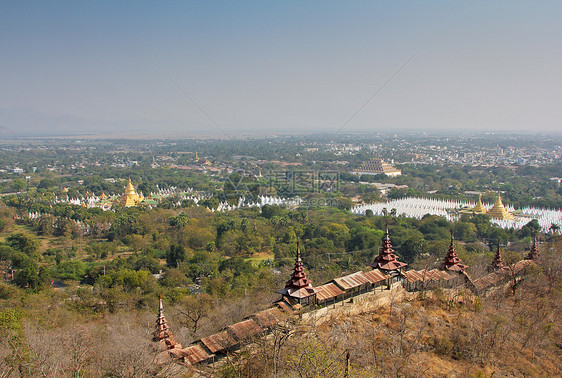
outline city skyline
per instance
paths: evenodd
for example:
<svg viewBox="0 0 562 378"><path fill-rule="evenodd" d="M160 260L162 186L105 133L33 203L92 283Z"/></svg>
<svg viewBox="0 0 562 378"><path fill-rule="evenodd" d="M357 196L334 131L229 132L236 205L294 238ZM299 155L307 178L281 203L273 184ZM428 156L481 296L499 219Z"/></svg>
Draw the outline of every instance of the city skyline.
<svg viewBox="0 0 562 378"><path fill-rule="evenodd" d="M562 4L553 1L473 2L462 4L434 1L418 3L402 2L269 2L265 3L237 2L70 2L3 1L0 11L4 16L0 28L0 47L4 53L0 73L4 91L0 91L0 136L21 135L137 133L218 134L226 137L255 132L284 133L322 132L329 133L386 132L390 130L560 132L562 89L562 26L559 22Z"/></svg>

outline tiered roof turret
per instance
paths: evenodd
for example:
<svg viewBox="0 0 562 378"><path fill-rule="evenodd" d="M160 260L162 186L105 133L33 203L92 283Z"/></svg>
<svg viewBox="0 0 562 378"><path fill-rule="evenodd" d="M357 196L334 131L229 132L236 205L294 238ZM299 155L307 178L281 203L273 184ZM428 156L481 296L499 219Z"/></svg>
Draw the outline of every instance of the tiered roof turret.
<svg viewBox="0 0 562 378"><path fill-rule="evenodd" d="M389 237L388 226L387 224L386 228L386 232L385 236L383 240L383 244L381 248L378 256L376 256L372 263L368 265L375 269L380 269L384 271L398 271L407 265L406 263L399 261L392 248L392 245Z"/></svg>
<svg viewBox="0 0 562 378"><path fill-rule="evenodd" d="M493 272L506 269L508 268L504 265L503 260L501 255L500 244L498 240L497 250L494 258L488 269L489 272Z"/></svg>
<svg viewBox="0 0 562 378"><path fill-rule="evenodd" d="M539 258L539 254L537 245L537 241L535 237L534 239L529 253L525 258L525 260L536 260Z"/></svg>
<svg viewBox="0 0 562 378"><path fill-rule="evenodd" d="M461 272L469 266L463 264L456 251L454 243L454 234L455 233L451 232L451 240L448 252L439 268L439 269L452 271Z"/></svg>
<svg viewBox="0 0 562 378"><path fill-rule="evenodd" d="M312 281L307 277L301 257L300 247L300 243L297 241L297 254L295 262L292 273L290 278L287 282L284 289L278 292L282 294L282 295L293 296L301 298L316 293L316 288L315 290L312 284Z"/></svg>
<svg viewBox="0 0 562 378"><path fill-rule="evenodd" d="M172 333L167 324L166 318L163 313L163 308L162 299L160 295L159 302L159 313L157 318L155 330L153 334L154 336L154 340L162 343L168 349L177 348L181 348L181 344L177 342L174 338Z"/></svg>

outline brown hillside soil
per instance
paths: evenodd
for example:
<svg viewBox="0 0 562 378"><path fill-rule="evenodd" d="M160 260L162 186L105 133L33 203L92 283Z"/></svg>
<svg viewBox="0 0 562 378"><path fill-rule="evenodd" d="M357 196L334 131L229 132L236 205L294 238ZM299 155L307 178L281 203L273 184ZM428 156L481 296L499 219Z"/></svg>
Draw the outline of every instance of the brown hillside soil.
<svg viewBox="0 0 562 378"><path fill-rule="evenodd" d="M560 340L559 302L552 305L544 295L536 296L529 287L526 294L521 290L514 296L501 296L483 300L466 291L450 290L438 290L426 293L408 293L399 288L368 297L360 302L335 308L319 319L311 316L292 332L285 344L279 349L277 376L340 377L345 375L346 355L349 350L349 377L395 376L468 377L513 376L559 376L561 367L561 352L555 340ZM270 337L269 344L251 352L246 350L227 366L222 373L229 374L235 372L241 376L275 376L272 365L276 355L270 345L275 337Z"/></svg>

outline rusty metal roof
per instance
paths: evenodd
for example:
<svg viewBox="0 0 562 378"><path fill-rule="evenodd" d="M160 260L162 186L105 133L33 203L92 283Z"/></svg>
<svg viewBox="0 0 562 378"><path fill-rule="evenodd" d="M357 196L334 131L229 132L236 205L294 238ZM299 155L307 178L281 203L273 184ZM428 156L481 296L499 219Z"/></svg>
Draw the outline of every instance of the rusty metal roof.
<svg viewBox="0 0 562 378"><path fill-rule="evenodd" d="M282 300L277 302L276 303L276 304L284 313L291 314L295 311L294 310L289 304Z"/></svg>
<svg viewBox="0 0 562 378"><path fill-rule="evenodd" d="M287 295L294 298L300 298L300 299L308 297L313 295L317 292L317 288L309 287L305 287L291 292L287 294L285 295Z"/></svg>
<svg viewBox="0 0 562 378"><path fill-rule="evenodd" d="M391 277L390 276L390 275L385 274L379 270L378 269L374 269L366 272L363 272L363 274L369 281L372 284L383 281Z"/></svg>
<svg viewBox="0 0 562 378"><path fill-rule="evenodd" d="M230 335L228 331L225 330L216 334L201 339L201 342L213 353L214 353L233 347L239 343Z"/></svg>
<svg viewBox="0 0 562 378"><path fill-rule="evenodd" d="M280 309L274 307L254 314L250 316L253 319L263 328L269 328L274 325L286 319L286 316L282 313Z"/></svg>
<svg viewBox="0 0 562 378"><path fill-rule="evenodd" d="M263 330L253 319L250 319L231 325L227 327L235 335L238 340L244 340L250 338L263 331Z"/></svg>
<svg viewBox="0 0 562 378"><path fill-rule="evenodd" d="M344 290L348 290L371 282L363 275L363 272L357 272L352 274L334 279L333 281Z"/></svg>
<svg viewBox="0 0 562 378"><path fill-rule="evenodd" d="M319 291L317 295L317 299L321 301L331 299L339 295L345 294L344 293L336 284L332 283L329 283L318 287Z"/></svg>
<svg viewBox="0 0 562 378"><path fill-rule="evenodd" d="M174 357L179 358L185 358L186 362L191 364L195 364L207 360L214 356L208 354L201 346L196 344L186 348L182 349L173 349L169 351Z"/></svg>
<svg viewBox="0 0 562 378"><path fill-rule="evenodd" d="M413 282L424 281L428 279L424 279L424 274L420 272L414 270L404 271L403 273L406 278L407 281L409 282Z"/></svg>
<svg viewBox="0 0 562 378"><path fill-rule="evenodd" d="M484 276L474 281L474 285L475 285L477 289L483 289L496 284L499 282L508 278L504 271L500 271L498 272L494 272Z"/></svg>
<svg viewBox="0 0 562 378"><path fill-rule="evenodd" d="M458 274L452 274L446 271L441 270L437 269L435 269L431 271L435 277L436 276L440 278L439 279L449 280L455 278L455 276L458 276Z"/></svg>

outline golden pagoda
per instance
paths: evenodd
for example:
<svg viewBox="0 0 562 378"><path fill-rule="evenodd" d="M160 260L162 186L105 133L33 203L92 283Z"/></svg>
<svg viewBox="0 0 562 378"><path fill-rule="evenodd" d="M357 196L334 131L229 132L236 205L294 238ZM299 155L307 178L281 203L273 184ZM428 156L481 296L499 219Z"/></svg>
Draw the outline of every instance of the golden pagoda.
<svg viewBox="0 0 562 378"><path fill-rule="evenodd" d="M488 216L492 219L508 220L513 218L513 214L506 210L502 202L501 197L499 191L494 205L491 210L488 211Z"/></svg>
<svg viewBox="0 0 562 378"><path fill-rule="evenodd" d="M117 204L127 207L136 206L140 204L144 199L141 193L140 197L135 190L134 186L133 186L130 177L128 183L126 187L124 196L121 197L116 200Z"/></svg>
<svg viewBox="0 0 562 378"><path fill-rule="evenodd" d="M476 205L472 210L474 213L479 214L486 214L487 212L486 208L483 205L481 198L481 194L480 194Z"/></svg>

